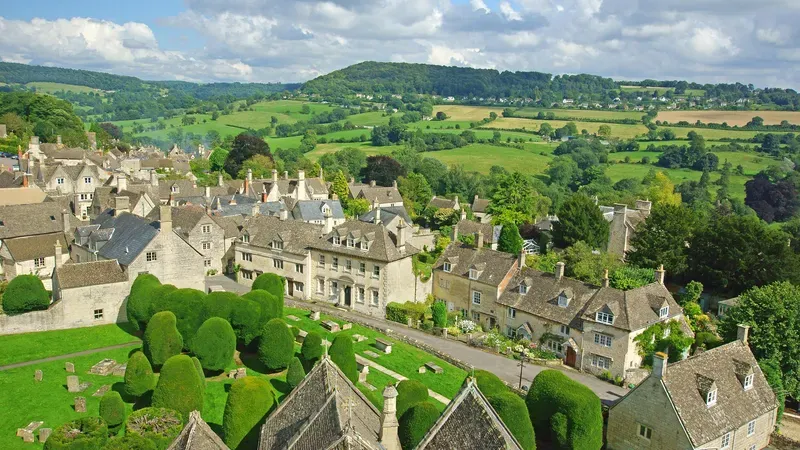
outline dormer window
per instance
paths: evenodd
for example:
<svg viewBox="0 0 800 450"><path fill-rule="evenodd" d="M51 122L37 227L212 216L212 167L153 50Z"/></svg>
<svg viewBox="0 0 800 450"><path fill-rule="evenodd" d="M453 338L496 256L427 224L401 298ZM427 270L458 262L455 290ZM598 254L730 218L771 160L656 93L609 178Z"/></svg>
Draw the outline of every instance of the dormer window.
<svg viewBox="0 0 800 450"><path fill-rule="evenodd" d="M355 240L352 238L347 238L346 245L348 248L352 248L355 247Z"/></svg>
<svg viewBox="0 0 800 450"><path fill-rule="evenodd" d="M173 185L172 187L171 185L171 192L173 193L177 193L179 192L179 188L177 186Z"/></svg>
<svg viewBox="0 0 800 450"><path fill-rule="evenodd" d="M610 325L613 324L613 314L608 313L604 312L597 312L596 315L596 320L597 322Z"/></svg>
<svg viewBox="0 0 800 450"><path fill-rule="evenodd" d="M564 308L568 307L569 305L570 299L567 295L567 294L563 292L559 294L558 299L558 306Z"/></svg>
<svg viewBox="0 0 800 450"><path fill-rule="evenodd" d="M753 387L754 378L754 374L751 373L745 377L743 385L745 392Z"/></svg>
<svg viewBox="0 0 800 450"><path fill-rule="evenodd" d="M450 263L448 262L444 262L443 265L443 271L447 273L450 273L452 269L452 267Z"/></svg>
<svg viewBox="0 0 800 450"><path fill-rule="evenodd" d="M332 240L333 244L334 245L338 246L341 245L341 238L338 236L334 236Z"/></svg>
<svg viewBox="0 0 800 450"><path fill-rule="evenodd" d="M659 315L660 319L664 319L664 318L668 317L669 313L669 306L663 306L659 311Z"/></svg>
<svg viewBox="0 0 800 450"><path fill-rule="evenodd" d="M84 183L87 184L92 184L92 178L90 177L84 177Z"/></svg>
<svg viewBox="0 0 800 450"><path fill-rule="evenodd" d="M706 396L706 401L707 407L709 407L714 406L717 402L717 391L718 390L714 389L710 391L709 391Z"/></svg>
<svg viewBox="0 0 800 450"><path fill-rule="evenodd" d="M249 234L244 233L241 237L242 242L245 243L249 243L250 239L250 238Z"/></svg>
<svg viewBox="0 0 800 450"><path fill-rule="evenodd" d="M519 286L519 293L522 294L527 294L528 292L529 287L525 284L524 283Z"/></svg>
<svg viewBox="0 0 800 450"><path fill-rule="evenodd" d="M477 280L478 278L478 271L475 269L470 269L468 275L469 279L473 280Z"/></svg>
<svg viewBox="0 0 800 450"><path fill-rule="evenodd" d="M369 249L369 246L367 242L366 241L362 241L361 243L360 241L360 248L365 251Z"/></svg>
<svg viewBox="0 0 800 450"><path fill-rule="evenodd" d="M271 245L272 249L279 250L283 250L283 243L282 241L274 240L276 241L272 241Z"/></svg>

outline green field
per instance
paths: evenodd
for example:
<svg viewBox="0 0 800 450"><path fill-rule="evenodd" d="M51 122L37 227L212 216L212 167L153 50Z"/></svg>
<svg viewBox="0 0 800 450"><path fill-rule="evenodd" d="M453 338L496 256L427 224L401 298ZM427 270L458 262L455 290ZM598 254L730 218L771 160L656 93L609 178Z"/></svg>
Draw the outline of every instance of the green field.
<svg viewBox="0 0 800 450"><path fill-rule="evenodd" d="M641 91L651 93L657 91L658 95L663 95L670 91L674 91L674 88L664 87L652 87L630 86L621 86L621 90L626 91ZM685 94L677 96L701 96L705 95L705 91L701 89L686 89Z"/></svg>
<svg viewBox="0 0 800 450"><path fill-rule="evenodd" d="M587 122L573 121L576 125L579 132L585 128L590 134L596 134L600 126L607 125L611 128L611 137L622 139L632 139L647 133L648 129L643 125L633 125L609 123ZM562 127L571 121L558 120L543 120L519 118L499 118L494 121L482 126L482 128L521 129L528 131L537 131L542 123L549 123L554 129Z"/></svg>
<svg viewBox="0 0 800 450"><path fill-rule="evenodd" d="M103 95L104 91L97 89L95 89L85 86L48 82L31 82L24 85L28 87L35 87L37 92L42 92L51 94L60 91L83 93L87 93L94 92Z"/></svg>
<svg viewBox="0 0 800 450"><path fill-rule="evenodd" d="M521 117L535 118L539 112L552 113L557 117L566 117L579 119L583 118L601 120L616 120L629 119L640 120L645 113L636 111L600 110L578 109L571 108L567 109L552 109L530 108L521 108L514 111L514 115Z"/></svg>

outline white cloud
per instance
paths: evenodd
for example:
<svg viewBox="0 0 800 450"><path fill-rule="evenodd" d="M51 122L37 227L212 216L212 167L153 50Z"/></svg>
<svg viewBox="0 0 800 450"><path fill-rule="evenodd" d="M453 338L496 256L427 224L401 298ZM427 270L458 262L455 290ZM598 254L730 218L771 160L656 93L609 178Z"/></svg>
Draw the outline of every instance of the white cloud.
<svg viewBox="0 0 800 450"><path fill-rule="evenodd" d="M527 31L517 32L518 33L500 35L500 39L507 45L514 48L529 47L534 47L538 45L541 40L535 33Z"/></svg>
<svg viewBox="0 0 800 450"><path fill-rule="evenodd" d="M474 12L475 11L483 11L487 14L488 14L492 11L490 9L483 0L470 0L470 4Z"/></svg>
<svg viewBox="0 0 800 450"><path fill-rule="evenodd" d="M730 36L725 35L722 31L709 27L702 27L694 30L693 34L690 40L691 46L694 52L704 57L718 57L731 56L736 54L740 51L734 44Z"/></svg>
<svg viewBox="0 0 800 450"><path fill-rule="evenodd" d="M507 20L512 21L519 21L523 20L521 15L515 10L513 8L510 3L506 1L502 1L499 5L499 10L500 8L501 13Z"/></svg>
<svg viewBox="0 0 800 450"><path fill-rule="evenodd" d="M756 31L756 37L759 41L767 43L772 44L780 45L785 43L786 39L781 31L777 29L773 28L761 28Z"/></svg>

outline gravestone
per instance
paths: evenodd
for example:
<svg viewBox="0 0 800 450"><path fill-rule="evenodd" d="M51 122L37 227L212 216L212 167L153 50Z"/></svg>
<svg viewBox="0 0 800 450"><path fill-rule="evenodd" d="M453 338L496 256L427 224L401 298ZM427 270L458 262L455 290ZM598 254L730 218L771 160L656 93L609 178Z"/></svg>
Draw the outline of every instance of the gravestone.
<svg viewBox="0 0 800 450"><path fill-rule="evenodd" d="M65 365L65 369L67 373L75 373L75 370L74 363L70 362L66 362Z"/></svg>
<svg viewBox="0 0 800 450"><path fill-rule="evenodd" d="M309 317L311 321L312 320L315 321L319 321L320 319L320 312L318 311L312 311Z"/></svg>
<svg viewBox="0 0 800 450"><path fill-rule="evenodd" d="M426 373L427 370L425 365L419 367L418 372L419 374L423 374Z"/></svg>
<svg viewBox="0 0 800 450"><path fill-rule="evenodd" d="M293 315L288 315L287 318L288 319L292 321L299 321L299 318Z"/></svg>
<svg viewBox="0 0 800 450"><path fill-rule="evenodd" d="M298 334L295 338L296 341L300 343L302 343L307 335L308 333L304 330L299 330Z"/></svg>
<svg viewBox="0 0 800 450"><path fill-rule="evenodd" d="M71 376L67 376L67 384L68 392L72 393L79 392L80 392L80 386L79 377L75 375L69 375Z"/></svg>
<svg viewBox="0 0 800 450"><path fill-rule="evenodd" d="M448 337L448 332L447 328L443 328L442 331L442 338L443 336L446 340Z"/></svg>
<svg viewBox="0 0 800 450"><path fill-rule="evenodd" d="M36 370L35 373L35 381L40 382L42 381L43 377L43 371L41 370Z"/></svg>
<svg viewBox="0 0 800 450"><path fill-rule="evenodd" d="M356 342L361 342L368 339L364 336L359 334L353 334L352 337Z"/></svg>
<svg viewBox="0 0 800 450"><path fill-rule="evenodd" d="M95 397L101 397L107 393L111 387L111 385L103 385L92 395Z"/></svg>
<svg viewBox="0 0 800 450"><path fill-rule="evenodd" d="M22 437L23 441L27 443L31 443L34 442L34 434L37 428L38 428L45 422L40 421L28 423L30 424L24 428L17 429L16 436L18 437Z"/></svg>
<svg viewBox="0 0 800 450"><path fill-rule="evenodd" d="M246 368L237 368L234 377L234 379L239 379L247 377Z"/></svg>
<svg viewBox="0 0 800 450"><path fill-rule="evenodd" d="M339 332L340 330L339 324L333 321L326 321L322 323L323 327L331 332Z"/></svg>
<svg viewBox="0 0 800 450"><path fill-rule="evenodd" d="M87 411L86 404L86 398L84 397L75 397L74 400L74 407L76 412L80 413L84 413Z"/></svg>
<svg viewBox="0 0 800 450"><path fill-rule="evenodd" d="M378 349L382 351L386 354L390 354L392 351L392 342L382 339L378 338L377 340L376 338L375 344Z"/></svg>
<svg viewBox="0 0 800 450"><path fill-rule="evenodd" d="M378 358L380 355L374 352L370 351L365 351L364 354L373 358Z"/></svg>
<svg viewBox="0 0 800 450"><path fill-rule="evenodd" d="M342 325L341 329L344 330L348 330L352 328L352 323L346 323Z"/></svg>
<svg viewBox="0 0 800 450"><path fill-rule="evenodd" d="M441 367L436 364L432 362L426 362L424 366L425 367L433 372L437 374L439 374L443 373L443 369Z"/></svg>
<svg viewBox="0 0 800 450"><path fill-rule="evenodd" d="M111 359L103 359L97 363L91 368L90 373L99 375L106 376L112 373L117 365L116 361Z"/></svg>
<svg viewBox="0 0 800 450"><path fill-rule="evenodd" d="M359 376L358 381L362 383L364 383L367 381L367 377L369 373L369 366L365 364L357 363L358 372Z"/></svg>
<svg viewBox="0 0 800 450"><path fill-rule="evenodd" d="M228 373L228 378L233 379L236 377L237 370L235 368Z"/></svg>
<svg viewBox="0 0 800 450"><path fill-rule="evenodd" d="M115 376L125 377L125 372L127 367L127 363L123 364L119 364L114 368L112 374Z"/></svg>
<svg viewBox="0 0 800 450"><path fill-rule="evenodd" d="M40 429L39 430L39 442L44 443L46 442L49 437L52 433L52 429L50 428L42 428Z"/></svg>
<svg viewBox="0 0 800 450"><path fill-rule="evenodd" d="M409 328L413 327L413 319L411 318L407 318L407 325Z"/></svg>

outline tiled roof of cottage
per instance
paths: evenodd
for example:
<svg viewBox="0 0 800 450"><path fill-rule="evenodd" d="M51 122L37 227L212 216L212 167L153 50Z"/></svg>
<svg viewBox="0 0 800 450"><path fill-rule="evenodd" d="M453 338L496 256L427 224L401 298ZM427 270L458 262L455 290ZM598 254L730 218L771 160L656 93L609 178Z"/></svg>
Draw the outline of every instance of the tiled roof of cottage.
<svg viewBox="0 0 800 450"><path fill-rule="evenodd" d="M444 208L448 208L452 209L455 207L456 201L441 197L434 196L429 202L428 206L434 207L440 209Z"/></svg>
<svg viewBox="0 0 800 450"><path fill-rule="evenodd" d="M487 210L490 203L490 199L482 199L476 196L471 206L472 211L475 213L484 213L488 212Z"/></svg>
<svg viewBox="0 0 800 450"><path fill-rule="evenodd" d="M368 184L353 183L348 185L352 198L363 198L369 201L371 205L376 199L379 204L393 203L402 202L403 200L396 186L387 187L381 186L372 186Z"/></svg>
<svg viewBox="0 0 800 450"><path fill-rule="evenodd" d="M194 180L159 180L158 193L160 199L167 199L171 196L176 199L190 197L205 198L206 188L197 184ZM223 186L212 186L209 188L211 197L222 196L230 196L237 192L237 189L225 183Z"/></svg>
<svg viewBox="0 0 800 450"><path fill-rule="evenodd" d="M331 252L387 262L399 260L416 254L420 251L406 241L404 253L397 248L397 239L396 234L389 232L383 225L350 220L336 227L327 235L313 243L310 247ZM353 247L346 247L346 241L348 237L353 237L357 244ZM362 250L358 244L361 240L369 243L367 250ZM341 240L341 245L333 245L333 236L339 236ZM410 233L410 226L407 231Z"/></svg>
<svg viewBox="0 0 800 450"><path fill-rule="evenodd" d="M382 223L388 223L398 216L402 218L407 224L411 224L412 221L404 206L398 206L380 207L373 209L359 217L359 220L365 222L374 222L377 209L378 210L380 210L380 219Z"/></svg>
<svg viewBox="0 0 800 450"><path fill-rule="evenodd" d="M237 238L240 234L240 228L245 220L244 216L239 215L237 216L222 216L215 213L212 213L211 217L219 226L223 228L225 238Z"/></svg>
<svg viewBox="0 0 800 450"><path fill-rule="evenodd" d="M200 206L181 206L171 208L171 217L173 230L181 234L186 237L191 230L195 228L204 217L208 217L204 207ZM160 221L160 208L155 208L147 215L147 219L154 221Z"/></svg>
<svg viewBox="0 0 800 450"><path fill-rule="evenodd" d="M3 244L16 261L29 261L38 258L50 257L54 255L54 247L57 241L62 245L62 254L69 253L68 241L63 232L57 232L55 233L43 234L31 236L27 236L8 239L3 239Z"/></svg>
<svg viewBox="0 0 800 450"><path fill-rule="evenodd" d="M502 225L498 225L494 226L489 223L481 223L466 219L462 219L457 223L459 235L473 235L479 231L483 233L484 240L488 243L494 243L499 240L499 236L502 230Z"/></svg>
<svg viewBox="0 0 800 450"><path fill-rule="evenodd" d="M415 450L523 450L520 445L478 388L476 382L470 379L462 389L460 393L452 400L438 420L427 433Z"/></svg>
<svg viewBox="0 0 800 450"><path fill-rule="evenodd" d="M66 289L108 284L124 282L128 281L128 274L119 264L116 260L101 260L81 263L68 263L55 270L59 288Z"/></svg>
<svg viewBox="0 0 800 450"><path fill-rule="evenodd" d="M47 196L44 191L32 182L28 187L10 187L0 189L0 206L19 205L24 205L44 202Z"/></svg>
<svg viewBox="0 0 800 450"><path fill-rule="evenodd" d="M442 270L443 263L448 262L451 266L451 273L468 278L470 268L476 268L479 274L476 281L497 287L513 268L517 261L517 257L511 254L486 248L478 249L460 242L456 242L449 245L439 258L433 268L435 270Z"/></svg>
<svg viewBox="0 0 800 450"><path fill-rule="evenodd" d="M735 341L667 366L666 373L662 381L694 447L698 447L742 426L776 408L776 398L747 344L740 341ZM706 397L701 392L701 387L697 380L710 380L717 389L716 405L709 407L706 403ZM736 375L744 368L751 370L754 375L753 387L747 390L743 389L743 379Z"/></svg>
<svg viewBox="0 0 800 450"><path fill-rule="evenodd" d="M613 326L622 329L632 331L646 328L653 324L665 320L659 317L659 311L662 306L669 306L668 318L673 318L683 313L682 309L676 302L667 288L659 283L654 282L644 286L627 291L623 291L611 288L600 288L585 308L583 316L585 320L595 320L595 313L606 308L614 314ZM689 335L693 335L688 326L683 326L684 330Z"/></svg>
<svg viewBox="0 0 800 450"><path fill-rule="evenodd" d="M358 436L361 448L378 448L381 414L371 402L354 386L334 363L326 355L268 418L261 429L258 450L272 450L341 449L344 436Z"/></svg>
<svg viewBox="0 0 800 450"><path fill-rule="evenodd" d="M117 187L108 185L95 188L93 203L97 203L100 207L101 211L108 209L115 209L115 197L122 196L128 197L129 201L129 208L133 208L142 196L143 192L133 192L128 190L118 191Z"/></svg>
<svg viewBox="0 0 800 450"><path fill-rule="evenodd" d="M281 220L277 217L267 216L256 216L245 219L242 233L249 234L249 244L265 248L269 248L274 240L283 241L283 251L299 254L306 254L309 246L314 242L318 241L323 229L322 225L306 223L301 221L287 220Z"/></svg>
<svg viewBox="0 0 800 450"><path fill-rule="evenodd" d="M85 164L80 164L72 166L60 164L47 164L41 167L43 180L48 181L58 174L63 174L72 180L77 180L86 169L92 174L90 176L99 177L99 174L97 166Z"/></svg>
<svg viewBox="0 0 800 450"><path fill-rule="evenodd" d="M292 214L295 219L307 221L320 221L324 220L323 207L325 204L330 209L333 219L343 219L345 218L341 203L337 200L305 200L301 201L297 201L292 210Z"/></svg>
<svg viewBox="0 0 800 450"><path fill-rule="evenodd" d="M0 188L6 188L21 187L23 182L23 177L16 172L14 172L7 170L2 170L0 173Z"/></svg>
<svg viewBox="0 0 800 450"><path fill-rule="evenodd" d="M62 207L59 203L53 202L43 202L34 204L18 205L0 206L0 239L5 239L22 236L29 236L39 234L46 234L63 231Z"/></svg>
<svg viewBox="0 0 800 450"><path fill-rule="evenodd" d="M79 160L84 159L86 155L86 150L79 148L63 148L59 149L56 145L40 144L40 150L44 153L47 158L52 159L75 160Z"/></svg>
<svg viewBox="0 0 800 450"><path fill-rule="evenodd" d="M117 259L121 265L129 265L157 235L161 225L151 221L129 213L122 213L115 217L107 210L97 217L88 227L99 225L98 229L90 234L90 240L95 240L102 243L98 250L98 254L105 259ZM86 227L78 227L79 232Z"/></svg>
<svg viewBox="0 0 800 450"><path fill-rule="evenodd" d="M230 450L219 437L208 425L202 418L198 411L191 411L188 422L178 436L170 445L166 450Z"/></svg>

